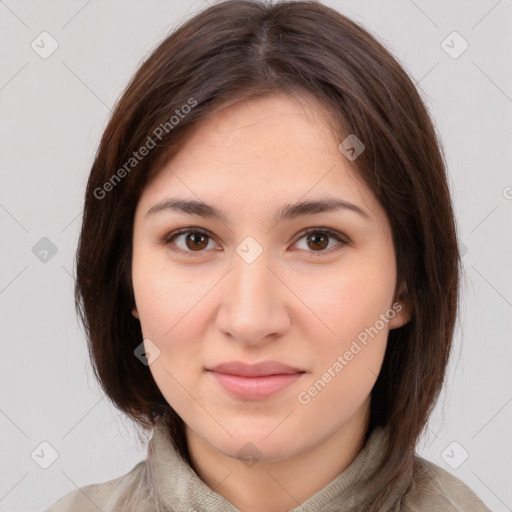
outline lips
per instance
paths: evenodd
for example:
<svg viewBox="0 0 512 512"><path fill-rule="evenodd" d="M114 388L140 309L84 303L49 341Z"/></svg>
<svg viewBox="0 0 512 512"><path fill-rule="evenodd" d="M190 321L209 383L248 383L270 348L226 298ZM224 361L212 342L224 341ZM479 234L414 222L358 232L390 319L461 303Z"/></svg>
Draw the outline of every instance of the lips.
<svg viewBox="0 0 512 512"><path fill-rule="evenodd" d="M283 390L291 385L301 378L305 371L276 361L266 361L252 365L240 362L229 362L220 364L212 368L207 370L215 379L220 386L232 396L244 399L265 399L278 392Z"/></svg>
<svg viewBox="0 0 512 512"><path fill-rule="evenodd" d="M274 375L287 375L299 373L304 373L304 371L275 361L265 361L251 365L241 362L235 361L220 364L208 370L221 373L246 377L258 377Z"/></svg>

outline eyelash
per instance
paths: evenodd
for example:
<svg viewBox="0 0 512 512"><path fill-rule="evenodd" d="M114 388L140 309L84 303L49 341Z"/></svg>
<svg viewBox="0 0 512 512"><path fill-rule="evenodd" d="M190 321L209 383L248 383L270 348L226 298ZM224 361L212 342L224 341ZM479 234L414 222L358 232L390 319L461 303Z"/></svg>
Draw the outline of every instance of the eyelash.
<svg viewBox="0 0 512 512"><path fill-rule="evenodd" d="M170 245L180 236L184 234L197 234L205 236L212 240L215 238L210 232L202 228L194 227L181 228L167 235L159 241L159 244L169 246L170 251L177 253L184 253L193 257L201 256L206 251L204 250L195 251L171 248ZM306 228L297 239L294 245L301 239L310 234L325 234L339 242L337 247L315 251L307 251L311 257L318 257L327 254L331 254L339 250L348 243L341 234L327 227L315 227L313 228Z"/></svg>

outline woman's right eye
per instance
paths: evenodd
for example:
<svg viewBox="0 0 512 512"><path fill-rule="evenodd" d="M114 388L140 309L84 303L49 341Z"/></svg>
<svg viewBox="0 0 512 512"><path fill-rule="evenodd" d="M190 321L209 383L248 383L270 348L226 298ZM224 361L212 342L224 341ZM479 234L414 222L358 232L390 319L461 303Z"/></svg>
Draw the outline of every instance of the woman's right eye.
<svg viewBox="0 0 512 512"><path fill-rule="evenodd" d="M170 248L173 252L179 252L188 253L195 256L195 253L199 253L204 252L204 249L213 248L215 247L215 243L213 239L206 231L188 228L187 229L179 230L165 237L163 243Z"/></svg>

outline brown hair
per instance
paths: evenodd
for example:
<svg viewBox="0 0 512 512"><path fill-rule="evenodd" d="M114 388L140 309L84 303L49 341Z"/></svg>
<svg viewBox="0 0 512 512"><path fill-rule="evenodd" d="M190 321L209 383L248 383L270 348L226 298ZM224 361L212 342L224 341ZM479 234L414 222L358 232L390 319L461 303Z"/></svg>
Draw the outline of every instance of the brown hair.
<svg viewBox="0 0 512 512"><path fill-rule="evenodd" d="M178 150L195 123L227 105L277 92L308 91L320 100L335 121L340 142L349 134L355 134L367 148L352 164L387 212L392 229L397 263L397 292L403 289L413 317L405 326L390 331L383 367L372 392L368 436L376 426L387 427L390 433L385 469L395 479L412 466L414 449L442 387L452 341L458 303L460 263L454 218L441 146L422 99L404 69L374 37L340 13L315 1L267 3L249 0L226 0L202 11L168 36L140 66L115 108L104 133L92 167L85 196L84 216L77 256L76 306L86 331L94 372L114 404L146 429L164 414L169 418L175 444L187 459L182 420L165 401L148 370L133 354L142 339L140 324L131 314L134 301L131 279L132 229L135 208L144 186ZM142 156L134 153L144 146L150 149Z"/></svg>

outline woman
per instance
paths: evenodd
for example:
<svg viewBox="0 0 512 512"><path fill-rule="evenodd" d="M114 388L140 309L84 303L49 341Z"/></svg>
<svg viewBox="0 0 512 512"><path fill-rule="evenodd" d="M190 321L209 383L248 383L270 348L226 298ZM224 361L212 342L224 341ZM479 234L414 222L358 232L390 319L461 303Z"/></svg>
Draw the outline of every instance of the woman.
<svg viewBox="0 0 512 512"><path fill-rule="evenodd" d="M439 142L426 109L410 79L393 57L366 31L337 12L316 2L264 3L248 0L223 2L204 10L169 36L140 67L116 107L103 136L89 179L77 263L76 297L97 377L112 402L140 425L153 431L147 458L119 479L74 491L52 506L49 511L241 511L245 512L489 510L468 487L442 469L415 455L415 447L439 394L449 356L457 310L460 264L453 211Z"/></svg>

